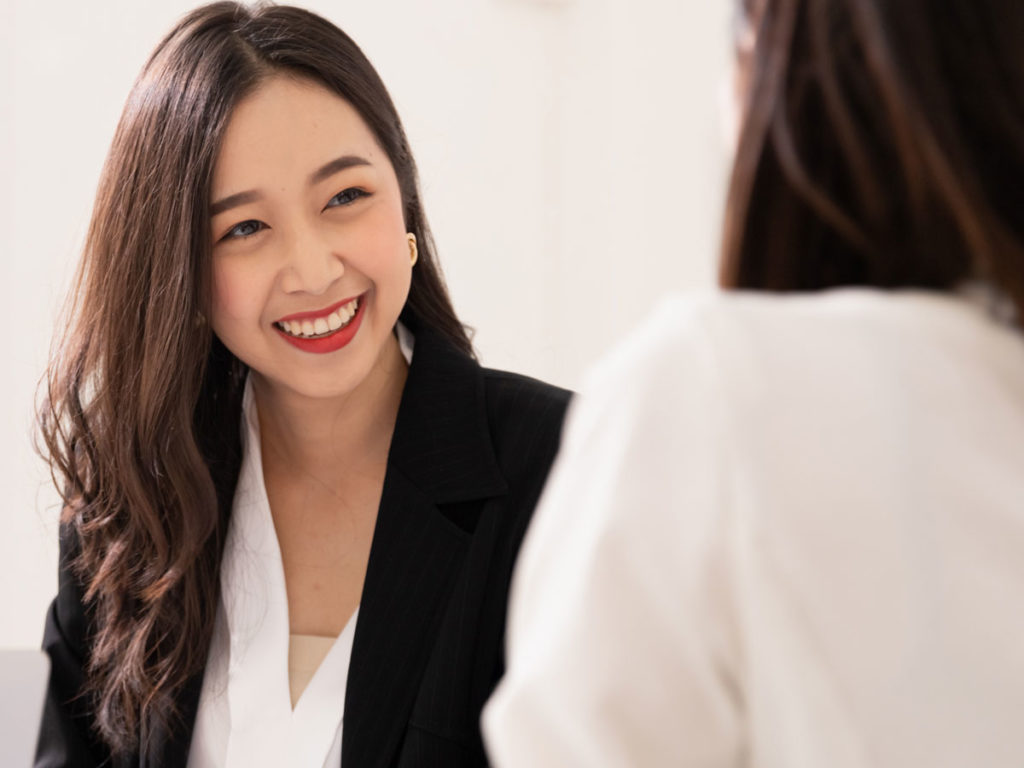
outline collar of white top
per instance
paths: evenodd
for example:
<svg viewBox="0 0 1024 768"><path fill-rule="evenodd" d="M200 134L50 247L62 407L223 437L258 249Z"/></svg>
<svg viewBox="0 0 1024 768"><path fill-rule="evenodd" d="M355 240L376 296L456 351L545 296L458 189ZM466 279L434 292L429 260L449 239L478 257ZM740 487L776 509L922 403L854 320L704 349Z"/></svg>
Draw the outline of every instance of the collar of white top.
<svg viewBox="0 0 1024 768"><path fill-rule="evenodd" d="M956 286L955 292L980 308L996 321L1006 325L1016 325L1018 315L1015 304L1009 295L990 281L975 278L961 282Z"/></svg>

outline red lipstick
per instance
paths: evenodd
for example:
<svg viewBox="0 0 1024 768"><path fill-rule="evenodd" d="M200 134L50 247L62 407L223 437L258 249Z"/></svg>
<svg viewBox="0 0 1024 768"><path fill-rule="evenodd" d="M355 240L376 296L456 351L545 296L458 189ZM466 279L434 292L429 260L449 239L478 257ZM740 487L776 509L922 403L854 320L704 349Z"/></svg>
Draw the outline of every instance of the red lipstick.
<svg viewBox="0 0 1024 768"><path fill-rule="evenodd" d="M326 354L342 348L352 340L360 327L366 301L366 293L358 297L358 302L356 313L348 323L330 334L317 338L298 337L287 333L275 323L273 327L283 339L302 351L317 354ZM354 300L350 298L337 303L326 309L309 312L298 313L282 318L277 322L289 322L324 318L340 307Z"/></svg>
<svg viewBox="0 0 1024 768"><path fill-rule="evenodd" d="M297 313L280 318L275 322L286 322L308 320L314 321L319 318L325 318L337 309L353 301L362 297L362 295L345 298L324 309Z"/></svg>

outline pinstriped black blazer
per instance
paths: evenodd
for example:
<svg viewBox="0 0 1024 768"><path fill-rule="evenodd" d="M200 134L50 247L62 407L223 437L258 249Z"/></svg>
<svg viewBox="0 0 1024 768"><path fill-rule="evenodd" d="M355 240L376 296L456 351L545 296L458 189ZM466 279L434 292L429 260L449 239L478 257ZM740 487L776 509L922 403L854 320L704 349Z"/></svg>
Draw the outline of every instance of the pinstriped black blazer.
<svg viewBox="0 0 1024 768"><path fill-rule="evenodd" d="M361 602L346 691L342 757L344 768L464 768L487 765L478 726L481 709L503 671L503 642L508 588L514 559L557 448L569 392L514 374L484 369L433 332L408 322L416 336L415 349L397 418ZM91 734L83 700L72 701L81 687L88 623L80 586L66 566L74 543L62 540L60 587L47 618L43 644L53 662L36 766L94 767L110 761ZM152 728L142 749L122 764L147 768L185 766L202 683L200 674L180 694L185 726L173 733Z"/></svg>

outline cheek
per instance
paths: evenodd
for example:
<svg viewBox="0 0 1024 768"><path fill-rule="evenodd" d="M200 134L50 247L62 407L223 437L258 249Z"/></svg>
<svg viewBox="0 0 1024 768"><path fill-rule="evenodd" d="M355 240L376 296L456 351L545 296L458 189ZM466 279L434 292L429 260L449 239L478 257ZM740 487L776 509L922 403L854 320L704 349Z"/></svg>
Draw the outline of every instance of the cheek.
<svg viewBox="0 0 1024 768"><path fill-rule="evenodd" d="M411 278L411 254L407 237L400 211L383 210L372 217L368 217L359 230L358 240L349 236L347 254L350 260L358 260L360 264L352 264L378 282L386 282L393 288L409 282Z"/></svg>
<svg viewBox="0 0 1024 768"><path fill-rule="evenodd" d="M223 331L238 323L259 318L262 303L258 298L260 294L255 276L236 262L229 259L214 260L213 271L212 321L215 331Z"/></svg>
<svg viewBox="0 0 1024 768"><path fill-rule="evenodd" d="M408 241L403 233L401 237L382 237L375 243L377 256L375 265L376 281L382 285L394 299L404 303L411 279L412 273L411 256Z"/></svg>

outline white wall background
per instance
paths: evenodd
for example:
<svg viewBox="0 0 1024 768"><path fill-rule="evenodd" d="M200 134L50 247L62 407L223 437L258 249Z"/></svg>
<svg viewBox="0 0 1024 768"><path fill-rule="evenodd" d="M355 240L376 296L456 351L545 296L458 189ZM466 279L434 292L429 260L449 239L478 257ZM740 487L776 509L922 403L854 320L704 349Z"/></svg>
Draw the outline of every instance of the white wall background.
<svg viewBox="0 0 1024 768"><path fill-rule="evenodd" d="M420 166L425 200L457 311L477 329L476 344L484 364L524 372L571 388L579 385L584 368L628 330L668 290L706 286L712 282L727 159L717 108L727 69L729 0L337 0L299 3L326 16L352 35L379 69L403 116ZM102 0L96 2L5 0L0 5L0 300L6 363L0 382L0 646L38 646L46 606L56 588L56 502L44 464L32 450L34 390L45 367L54 324L85 230L100 168L127 92L151 49L193 0Z"/></svg>

